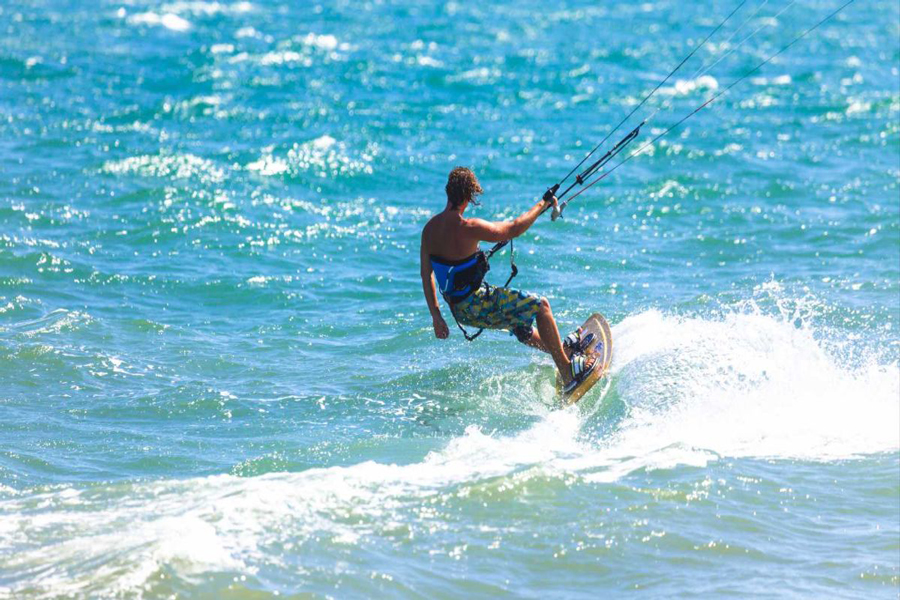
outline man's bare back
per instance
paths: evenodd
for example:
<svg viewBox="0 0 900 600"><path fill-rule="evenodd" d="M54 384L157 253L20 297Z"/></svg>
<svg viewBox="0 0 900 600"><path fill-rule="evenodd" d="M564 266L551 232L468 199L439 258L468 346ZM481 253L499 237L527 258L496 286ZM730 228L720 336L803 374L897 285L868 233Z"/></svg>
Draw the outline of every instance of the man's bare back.
<svg viewBox="0 0 900 600"><path fill-rule="evenodd" d="M473 227L468 224L469 219L465 218L457 212L446 210L431 218L423 229L422 242L425 251L429 254L452 261L460 260L471 255L477 251L479 240L471 234Z"/></svg>

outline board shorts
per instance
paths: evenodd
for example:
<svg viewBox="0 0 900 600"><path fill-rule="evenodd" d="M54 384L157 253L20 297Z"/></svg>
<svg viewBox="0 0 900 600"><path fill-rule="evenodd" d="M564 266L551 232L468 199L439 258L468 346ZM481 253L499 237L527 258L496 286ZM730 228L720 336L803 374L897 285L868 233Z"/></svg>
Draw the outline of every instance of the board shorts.
<svg viewBox="0 0 900 600"><path fill-rule="evenodd" d="M502 288L483 284L478 289L465 299L451 306L451 310L459 323L478 328L508 330L522 342L526 342L531 338L533 323L540 308L540 296L508 288Z"/></svg>

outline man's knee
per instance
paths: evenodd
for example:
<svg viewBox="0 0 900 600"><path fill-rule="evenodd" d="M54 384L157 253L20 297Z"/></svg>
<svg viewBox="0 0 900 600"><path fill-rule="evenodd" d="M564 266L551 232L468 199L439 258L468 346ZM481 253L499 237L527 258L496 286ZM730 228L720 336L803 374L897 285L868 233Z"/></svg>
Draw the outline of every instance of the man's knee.
<svg viewBox="0 0 900 600"><path fill-rule="evenodd" d="M539 304L539 308L538 313L543 316L549 316L551 313L551 309L549 301L545 297L541 297Z"/></svg>

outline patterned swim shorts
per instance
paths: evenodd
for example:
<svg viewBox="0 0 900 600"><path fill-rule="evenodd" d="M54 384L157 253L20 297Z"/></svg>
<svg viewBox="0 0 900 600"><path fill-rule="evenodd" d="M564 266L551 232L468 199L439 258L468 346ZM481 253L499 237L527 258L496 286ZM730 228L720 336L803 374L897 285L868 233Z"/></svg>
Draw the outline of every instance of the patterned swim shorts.
<svg viewBox="0 0 900 600"><path fill-rule="evenodd" d="M465 299L450 307L459 324L488 329L502 329L511 331L521 341L526 341L531 338L533 322L540 308L540 297L513 289L496 287L485 284Z"/></svg>

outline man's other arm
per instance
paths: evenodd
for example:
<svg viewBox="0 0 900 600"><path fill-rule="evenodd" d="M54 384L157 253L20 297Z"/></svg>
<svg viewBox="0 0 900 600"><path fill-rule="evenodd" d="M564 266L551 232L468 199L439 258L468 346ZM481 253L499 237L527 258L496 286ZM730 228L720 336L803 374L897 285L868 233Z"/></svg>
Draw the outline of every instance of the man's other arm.
<svg viewBox="0 0 900 600"><path fill-rule="evenodd" d="M424 232L423 233L420 249L420 273L422 281L423 292L432 318L435 336L440 339L446 339L449 335L449 329L441 314L437 299L436 287L433 275L432 268L426 248Z"/></svg>

